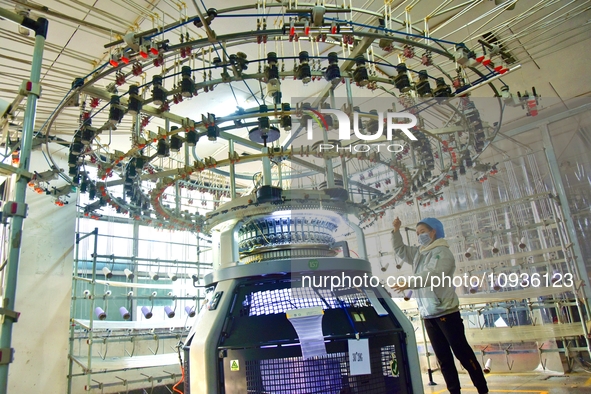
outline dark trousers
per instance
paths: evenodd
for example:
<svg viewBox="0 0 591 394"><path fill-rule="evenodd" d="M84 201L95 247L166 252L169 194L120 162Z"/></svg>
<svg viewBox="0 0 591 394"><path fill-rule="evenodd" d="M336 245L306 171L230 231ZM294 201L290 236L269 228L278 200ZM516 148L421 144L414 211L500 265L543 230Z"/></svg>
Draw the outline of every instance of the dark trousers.
<svg viewBox="0 0 591 394"><path fill-rule="evenodd" d="M424 324L441 371L447 386L448 391L452 394L460 394L461 388L458 373L454 361L454 355L460 362L463 367L469 374L471 379L479 394L488 393L487 383L480 365L475 355L473 350L467 341L461 316L459 312L455 312L450 314L435 318L428 318L424 319Z"/></svg>

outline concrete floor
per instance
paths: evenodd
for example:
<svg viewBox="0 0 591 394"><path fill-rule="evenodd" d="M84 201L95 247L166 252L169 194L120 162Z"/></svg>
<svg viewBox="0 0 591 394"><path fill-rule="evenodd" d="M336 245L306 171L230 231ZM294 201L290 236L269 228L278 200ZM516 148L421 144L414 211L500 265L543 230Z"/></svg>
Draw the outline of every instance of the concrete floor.
<svg viewBox="0 0 591 394"><path fill-rule="evenodd" d="M513 393L524 394L591 394L591 373L580 372L580 373L563 374L553 373L517 373L511 374L497 373L493 373L486 375L489 388L491 394ZM425 394L447 394L448 392L445 387L445 383L441 374L436 371L433 376L433 381L438 384L434 386L428 386L428 377L424 381ZM462 387L462 393L477 393L468 375L464 373L460 373L460 379Z"/></svg>

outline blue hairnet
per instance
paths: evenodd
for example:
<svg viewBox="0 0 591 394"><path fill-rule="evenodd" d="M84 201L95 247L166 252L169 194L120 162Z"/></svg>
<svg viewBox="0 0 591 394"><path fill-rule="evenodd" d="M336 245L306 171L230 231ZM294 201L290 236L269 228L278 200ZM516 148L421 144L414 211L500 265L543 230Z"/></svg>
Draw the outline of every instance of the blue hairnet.
<svg viewBox="0 0 591 394"><path fill-rule="evenodd" d="M435 239L444 238L445 236L443 225L438 219L434 218L424 218L419 222L417 223L417 227L420 224L424 224L430 227L436 231L436 235Z"/></svg>

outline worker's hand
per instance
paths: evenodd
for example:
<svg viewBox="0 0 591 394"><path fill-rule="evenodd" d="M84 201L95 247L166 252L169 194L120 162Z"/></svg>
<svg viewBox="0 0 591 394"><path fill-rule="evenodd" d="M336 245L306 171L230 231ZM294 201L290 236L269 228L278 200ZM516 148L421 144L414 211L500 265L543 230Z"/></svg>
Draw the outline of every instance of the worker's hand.
<svg viewBox="0 0 591 394"><path fill-rule="evenodd" d="M398 232L401 226L401 222L399 218L397 217L393 222L393 228L394 232Z"/></svg>
<svg viewBox="0 0 591 394"><path fill-rule="evenodd" d="M394 290L400 293L403 292L409 288L408 286L409 285L405 283L404 285L397 285L397 284L391 287Z"/></svg>

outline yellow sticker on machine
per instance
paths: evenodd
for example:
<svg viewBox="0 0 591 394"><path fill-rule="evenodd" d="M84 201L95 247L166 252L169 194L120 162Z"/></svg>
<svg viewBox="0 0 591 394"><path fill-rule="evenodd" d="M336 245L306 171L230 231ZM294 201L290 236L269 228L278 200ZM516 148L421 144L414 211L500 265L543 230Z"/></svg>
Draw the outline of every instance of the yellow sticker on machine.
<svg viewBox="0 0 591 394"><path fill-rule="evenodd" d="M230 369L232 372L239 371L239 360L231 360L230 363Z"/></svg>

